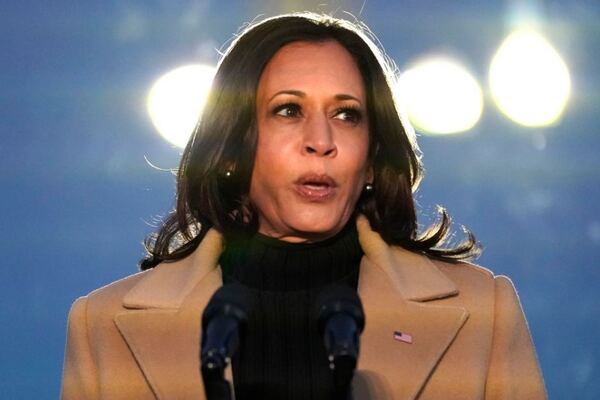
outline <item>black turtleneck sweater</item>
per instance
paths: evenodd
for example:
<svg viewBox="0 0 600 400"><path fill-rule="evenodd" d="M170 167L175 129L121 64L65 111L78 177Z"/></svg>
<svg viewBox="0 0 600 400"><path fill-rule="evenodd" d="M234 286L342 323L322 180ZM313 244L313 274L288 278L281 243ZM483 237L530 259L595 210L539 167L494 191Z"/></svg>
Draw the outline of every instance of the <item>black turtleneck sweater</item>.
<svg viewBox="0 0 600 400"><path fill-rule="evenodd" d="M229 240L220 259L225 284L237 281L250 288L256 299L257 308L248 321L248 327L239 352L232 360L236 400L263 399L296 399L301 400L331 399L333 392L333 376L329 369L325 348L318 332L315 318L314 303L315 297L322 288L333 283L345 283L356 290L358 283L359 264L363 253L359 243L355 223L351 220L345 228L334 237L315 243L288 243L259 234L249 238Z"/></svg>

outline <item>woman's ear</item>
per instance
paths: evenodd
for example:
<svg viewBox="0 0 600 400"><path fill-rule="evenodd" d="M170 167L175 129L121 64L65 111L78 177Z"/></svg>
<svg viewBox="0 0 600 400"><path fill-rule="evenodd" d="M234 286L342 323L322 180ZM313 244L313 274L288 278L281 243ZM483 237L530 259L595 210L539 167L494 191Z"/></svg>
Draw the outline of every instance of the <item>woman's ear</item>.
<svg viewBox="0 0 600 400"><path fill-rule="evenodd" d="M230 178L235 174L236 170L236 166L234 162L233 162L230 161L225 163L225 168L222 172L225 177Z"/></svg>
<svg viewBox="0 0 600 400"><path fill-rule="evenodd" d="M367 170L366 180L365 183L368 184L373 184L374 178L374 169L372 165L369 165L368 169Z"/></svg>

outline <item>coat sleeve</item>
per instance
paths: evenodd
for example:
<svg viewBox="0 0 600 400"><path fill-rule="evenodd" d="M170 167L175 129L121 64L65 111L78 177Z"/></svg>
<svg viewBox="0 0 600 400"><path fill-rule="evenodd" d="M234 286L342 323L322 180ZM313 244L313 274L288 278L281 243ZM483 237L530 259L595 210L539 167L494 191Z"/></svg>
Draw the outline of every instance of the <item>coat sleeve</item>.
<svg viewBox="0 0 600 400"><path fill-rule="evenodd" d="M546 399L547 397L541 372L529 330L518 296L510 279L504 276L497 276L495 280L495 309L494 330L490 363L486 385L486 399L494 400L505 399Z"/></svg>
<svg viewBox="0 0 600 400"><path fill-rule="evenodd" d="M81 297L74 302L69 313L65 354L61 395L61 400L82 399L98 399L99 395L97 375L97 370L92 354L88 337L87 318L87 297Z"/></svg>

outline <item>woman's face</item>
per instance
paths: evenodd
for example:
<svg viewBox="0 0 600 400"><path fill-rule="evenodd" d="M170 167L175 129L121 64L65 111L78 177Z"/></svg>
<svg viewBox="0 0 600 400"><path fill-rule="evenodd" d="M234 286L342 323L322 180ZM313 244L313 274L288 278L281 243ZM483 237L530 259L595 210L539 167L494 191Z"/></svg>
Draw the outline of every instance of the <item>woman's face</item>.
<svg viewBox="0 0 600 400"><path fill-rule="evenodd" d="M268 63L259 81L257 95L258 142L250 190L250 199L259 211L259 232L291 242L318 241L334 235L342 229L352 214L363 187L372 178L368 162L369 134L364 83L357 65L347 50L336 41L316 42L293 42L281 48Z"/></svg>

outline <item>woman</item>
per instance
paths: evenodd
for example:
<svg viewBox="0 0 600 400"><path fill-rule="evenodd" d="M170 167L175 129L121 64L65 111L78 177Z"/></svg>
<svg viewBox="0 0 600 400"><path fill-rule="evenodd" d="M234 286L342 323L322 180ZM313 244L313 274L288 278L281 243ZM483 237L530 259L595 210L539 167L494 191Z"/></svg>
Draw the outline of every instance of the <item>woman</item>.
<svg viewBox="0 0 600 400"><path fill-rule="evenodd" d="M449 231L449 219L442 209L440 222L419 237L412 193L419 183L422 171L414 136L400 120L390 88L393 70L368 35L353 23L320 15L304 13L275 17L248 27L232 44L221 61L202 118L184 152L178 174L177 209L160 230L146 242L149 254L141 263L142 271L76 300L70 313L62 395L64 399L142 399L205 398L199 370L200 315L214 292L225 283L240 282L250 289L258 305L248 323L246 340L228 372L238 399L331 398L333 384L325 353L310 310L318 292L332 283L343 283L359 292L367 318L353 390L355 399L463 398L510 399L546 397L543 382L524 316L510 280L463 261L479 253L473 235L457 247L443 247Z"/></svg>

